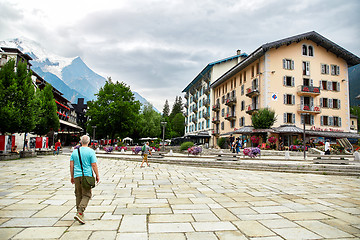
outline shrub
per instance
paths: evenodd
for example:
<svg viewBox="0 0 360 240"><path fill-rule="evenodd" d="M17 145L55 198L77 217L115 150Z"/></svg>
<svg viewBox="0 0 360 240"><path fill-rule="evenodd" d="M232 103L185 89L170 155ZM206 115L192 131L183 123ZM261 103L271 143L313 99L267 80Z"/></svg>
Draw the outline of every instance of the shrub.
<svg viewBox="0 0 360 240"><path fill-rule="evenodd" d="M195 145L194 144L193 142L185 142L181 144L180 149L181 151L186 150L191 147Z"/></svg>
<svg viewBox="0 0 360 240"><path fill-rule="evenodd" d="M225 149L226 147L226 138L221 137L221 139L220 137L217 141L217 145L222 149Z"/></svg>

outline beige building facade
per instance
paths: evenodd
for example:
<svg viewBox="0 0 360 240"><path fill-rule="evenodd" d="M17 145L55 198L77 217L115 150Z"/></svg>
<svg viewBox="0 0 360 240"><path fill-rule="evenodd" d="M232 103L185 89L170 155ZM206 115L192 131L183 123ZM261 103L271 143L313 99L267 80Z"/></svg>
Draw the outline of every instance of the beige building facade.
<svg viewBox="0 0 360 240"><path fill-rule="evenodd" d="M273 127L279 127L283 125L293 125L302 129L305 121L305 127L309 134L313 132L322 132L343 133L350 132L352 124L350 120L349 85L348 76L348 68L360 63L360 59L356 56L341 47L315 32L311 32L264 44L214 82L211 86L214 100L212 104L213 116L213 130L212 135L214 143L221 136L227 136L246 126L252 126L251 118L252 114L261 108L268 108L275 111L277 119Z"/></svg>

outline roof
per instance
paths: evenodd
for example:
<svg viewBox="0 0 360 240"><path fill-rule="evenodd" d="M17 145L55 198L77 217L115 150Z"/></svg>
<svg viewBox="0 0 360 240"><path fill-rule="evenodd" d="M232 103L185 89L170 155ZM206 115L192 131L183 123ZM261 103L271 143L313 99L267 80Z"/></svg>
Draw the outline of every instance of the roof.
<svg viewBox="0 0 360 240"><path fill-rule="evenodd" d="M245 53L243 53L239 55L236 55L223 59L213 62L209 63L193 80L182 92L186 92L202 78L214 65L228 61L232 60L239 57L245 57L249 56Z"/></svg>
<svg viewBox="0 0 360 240"><path fill-rule="evenodd" d="M34 60L27 54L22 53L19 49L15 48L5 47L0 47L3 52L14 53L18 54L26 59L27 61L32 60Z"/></svg>
<svg viewBox="0 0 360 240"><path fill-rule="evenodd" d="M318 33L314 31L305 33L276 41L264 44L257 49L253 52L246 58L242 61L236 65L211 84L211 87L217 87L226 80L242 70L261 57L269 50L272 48L278 48L284 45L289 45L296 42L297 43L305 39L310 40L326 49L328 51L334 53L338 57L343 58L347 63L349 67L356 65L360 63L360 58L333 42Z"/></svg>

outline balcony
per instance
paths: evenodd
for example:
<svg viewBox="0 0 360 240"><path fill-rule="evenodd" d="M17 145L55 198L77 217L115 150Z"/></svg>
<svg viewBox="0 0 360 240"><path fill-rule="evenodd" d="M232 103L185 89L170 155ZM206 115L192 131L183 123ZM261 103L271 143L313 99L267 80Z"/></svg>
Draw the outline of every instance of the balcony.
<svg viewBox="0 0 360 240"><path fill-rule="evenodd" d="M210 92L210 87L205 87L204 92L205 95L208 95Z"/></svg>
<svg viewBox="0 0 360 240"><path fill-rule="evenodd" d="M318 105L314 106L316 105L305 105L307 104L303 105L299 104L298 107L298 112L301 113L318 114L322 113L321 112L321 107Z"/></svg>
<svg viewBox="0 0 360 240"><path fill-rule="evenodd" d="M195 123L197 122L197 118L192 118L192 122Z"/></svg>
<svg viewBox="0 0 360 240"><path fill-rule="evenodd" d="M202 115L203 118L208 119L210 118L210 113L208 112L203 112Z"/></svg>
<svg viewBox="0 0 360 240"><path fill-rule="evenodd" d="M189 103L185 102L184 107L187 108L188 108L188 104Z"/></svg>
<svg viewBox="0 0 360 240"><path fill-rule="evenodd" d="M218 103L214 105L213 104L212 110L216 112L220 111L220 104Z"/></svg>
<svg viewBox="0 0 360 240"><path fill-rule="evenodd" d="M249 104L251 105L247 105L245 109L246 109L246 113L251 115L255 112L259 110L259 108L258 104Z"/></svg>
<svg viewBox="0 0 360 240"><path fill-rule="evenodd" d="M225 105L230 106L232 106L236 104L236 97L233 96L228 98L225 100Z"/></svg>
<svg viewBox="0 0 360 240"><path fill-rule="evenodd" d="M198 107L194 106L193 108L193 112L196 113L198 112Z"/></svg>
<svg viewBox="0 0 360 240"><path fill-rule="evenodd" d="M258 88L257 86L255 87L247 88L246 91L246 96L251 98L255 96L258 96L260 93Z"/></svg>
<svg viewBox="0 0 360 240"><path fill-rule="evenodd" d="M216 124L220 123L220 119L217 117L213 117L212 119L212 123Z"/></svg>
<svg viewBox="0 0 360 240"><path fill-rule="evenodd" d="M220 131L218 130L213 130L212 133L213 136L218 137L220 136Z"/></svg>
<svg viewBox="0 0 360 240"><path fill-rule="evenodd" d="M321 91L320 93L320 87L308 86L301 85L299 86L298 86L297 90L297 94L300 96L306 95L307 96L316 96L320 95Z"/></svg>
<svg viewBox="0 0 360 240"><path fill-rule="evenodd" d="M225 119L229 121L236 120L235 112L233 113L227 113L225 117Z"/></svg>
<svg viewBox="0 0 360 240"><path fill-rule="evenodd" d="M210 99L206 99L203 101L203 105L207 107L210 106Z"/></svg>
<svg viewBox="0 0 360 240"><path fill-rule="evenodd" d="M189 94L190 93L186 92L184 97L187 99L189 98Z"/></svg>
<svg viewBox="0 0 360 240"><path fill-rule="evenodd" d="M184 113L185 118L186 117L188 117L188 112L186 110Z"/></svg>
<svg viewBox="0 0 360 240"><path fill-rule="evenodd" d="M193 102L196 103L197 103L198 99L198 97L194 96L193 97Z"/></svg>

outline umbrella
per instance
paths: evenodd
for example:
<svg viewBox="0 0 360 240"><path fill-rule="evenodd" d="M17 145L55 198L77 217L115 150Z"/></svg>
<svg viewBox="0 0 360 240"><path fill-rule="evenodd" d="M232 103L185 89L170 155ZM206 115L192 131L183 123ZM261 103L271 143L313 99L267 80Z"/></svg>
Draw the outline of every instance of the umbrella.
<svg viewBox="0 0 360 240"><path fill-rule="evenodd" d="M127 137L122 140L124 141L132 141L133 139L129 137Z"/></svg>
<svg viewBox="0 0 360 240"><path fill-rule="evenodd" d="M245 126L242 128L238 129L233 132L233 133L238 134L249 134L253 132L254 128L255 127L249 126Z"/></svg>

